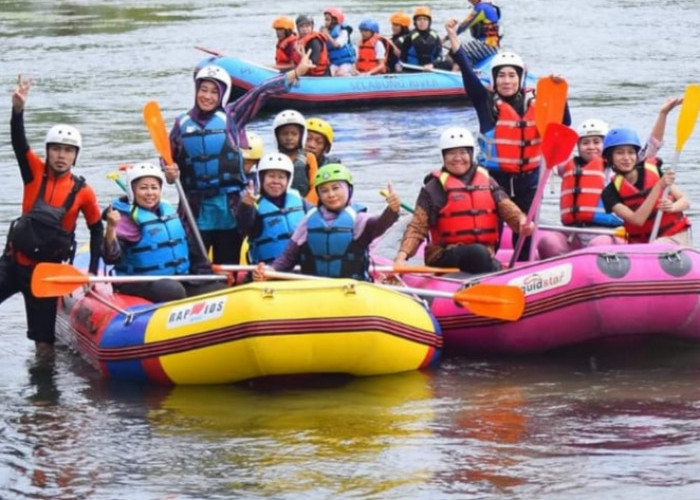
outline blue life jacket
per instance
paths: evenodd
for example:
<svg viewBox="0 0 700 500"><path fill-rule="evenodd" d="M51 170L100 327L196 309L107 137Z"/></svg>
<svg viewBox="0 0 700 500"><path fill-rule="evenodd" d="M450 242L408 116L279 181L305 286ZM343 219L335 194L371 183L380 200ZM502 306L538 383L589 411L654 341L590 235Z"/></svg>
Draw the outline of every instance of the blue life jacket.
<svg viewBox="0 0 700 500"><path fill-rule="evenodd" d="M262 229L259 235L250 241L250 255L252 263L263 262L267 263L271 262L283 252L289 241L295 229L304 217L304 205L300 193L295 190L290 190L286 193L284 207L278 207L267 198L263 196L257 201L257 211L262 223Z"/></svg>
<svg viewBox="0 0 700 500"><path fill-rule="evenodd" d="M370 281L368 270L369 264L369 253L367 248L358 248L357 242L353 238L353 233L357 212L366 211L366 208L357 206L347 206L334 221L326 222L316 207L307 214L307 241L302 247L300 254L300 265L303 273L327 277L342 277Z"/></svg>
<svg viewBox="0 0 700 500"><path fill-rule="evenodd" d="M415 30L411 31L408 35L411 42L405 57L407 63L415 65L422 65L434 63L440 55L442 50L440 38L434 30L430 29L427 36L421 36L422 32Z"/></svg>
<svg viewBox="0 0 700 500"><path fill-rule="evenodd" d="M344 24L342 25L336 24L330 32L330 37L336 39L339 35L342 29L348 30L348 43L340 47L334 47L330 40L326 42L330 63L336 65L340 65L346 63L354 63L356 59L356 55L354 47L350 38L350 34L352 33L352 28Z"/></svg>
<svg viewBox="0 0 700 500"><path fill-rule="evenodd" d="M186 153L186 164L179 166L182 170L182 185L189 193L200 192L205 197L221 193L233 192L242 190L246 186L243 159L238 148L233 148L229 143L226 132L226 116L224 111L219 110L214 113L204 127L187 114L180 116L180 125L183 148Z"/></svg>
<svg viewBox="0 0 700 500"><path fill-rule="evenodd" d="M138 242L123 245L123 253L121 261L113 267L116 275L151 275L156 276L185 275L189 273L189 250L185 230L173 206L162 200L155 211L148 210L130 204L120 198L112 203L113 208L136 223L142 236Z"/></svg>

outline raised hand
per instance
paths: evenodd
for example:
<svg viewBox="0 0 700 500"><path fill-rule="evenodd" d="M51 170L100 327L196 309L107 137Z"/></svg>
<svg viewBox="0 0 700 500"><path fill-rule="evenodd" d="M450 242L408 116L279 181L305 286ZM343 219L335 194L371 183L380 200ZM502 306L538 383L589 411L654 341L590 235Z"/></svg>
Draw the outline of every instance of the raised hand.
<svg viewBox="0 0 700 500"><path fill-rule="evenodd" d="M180 175L179 166L175 163L169 165L164 165L162 167L166 180L168 184L173 184Z"/></svg>
<svg viewBox="0 0 700 500"><path fill-rule="evenodd" d="M255 205L257 199L255 191L255 188L253 180L249 180L247 188L244 191L241 201L245 204L251 206Z"/></svg>
<svg viewBox="0 0 700 500"><path fill-rule="evenodd" d="M387 189L386 202L390 209L396 213L398 213L400 209L400 199L397 193L393 190L393 186L391 182L387 182Z"/></svg>
<svg viewBox="0 0 700 500"><path fill-rule="evenodd" d="M113 209L112 205L109 205L106 212L106 219L107 227L112 228L116 227L121 217L120 213L117 210Z"/></svg>
<svg viewBox="0 0 700 500"><path fill-rule="evenodd" d="M17 113L21 112L24 108L28 95L30 89L32 85L33 81L31 78L23 79L22 75L18 73L17 87L14 91L12 97L12 104L13 110Z"/></svg>
<svg viewBox="0 0 700 500"><path fill-rule="evenodd" d="M297 76L302 76L306 74L309 69L317 67L311 60L311 49L305 52L302 47L298 47L298 51L301 55L301 59L299 63L295 69Z"/></svg>

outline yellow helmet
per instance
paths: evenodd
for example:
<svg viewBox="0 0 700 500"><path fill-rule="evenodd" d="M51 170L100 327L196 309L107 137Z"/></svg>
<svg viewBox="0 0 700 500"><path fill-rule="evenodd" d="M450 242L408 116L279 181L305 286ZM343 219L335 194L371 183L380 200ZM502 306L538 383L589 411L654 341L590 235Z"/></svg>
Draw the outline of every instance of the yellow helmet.
<svg viewBox="0 0 700 500"><path fill-rule="evenodd" d="M312 131L320 134L325 137L325 138L328 143L326 150L326 152L330 151L332 144L333 144L334 134L332 126L326 121L320 118L316 117L311 117L306 120L306 127L308 131Z"/></svg>
<svg viewBox="0 0 700 500"><path fill-rule="evenodd" d="M277 18L273 22L272 27L275 29L283 29L293 31L295 27L294 21L290 17L282 16Z"/></svg>
<svg viewBox="0 0 700 500"><path fill-rule="evenodd" d="M246 136L249 148L241 148L242 155L244 159L251 160L258 160L262 157L264 148L263 140L257 133L250 131L246 131Z"/></svg>
<svg viewBox="0 0 700 500"><path fill-rule="evenodd" d="M406 27L406 28L410 28L411 22L411 17L407 14L403 12L396 12L390 16L390 23L395 24Z"/></svg>

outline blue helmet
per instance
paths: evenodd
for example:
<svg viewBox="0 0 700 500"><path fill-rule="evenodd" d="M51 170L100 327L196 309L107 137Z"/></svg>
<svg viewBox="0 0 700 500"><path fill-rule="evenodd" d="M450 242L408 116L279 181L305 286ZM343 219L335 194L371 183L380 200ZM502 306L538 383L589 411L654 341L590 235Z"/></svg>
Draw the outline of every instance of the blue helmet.
<svg viewBox="0 0 700 500"><path fill-rule="evenodd" d="M603 155L606 155L609 149L617 146L630 145L634 147L638 152L641 148L641 143L636 132L634 130L626 128L613 128L605 135L603 143Z"/></svg>
<svg viewBox="0 0 700 500"><path fill-rule="evenodd" d="M361 30L365 30L370 31L374 33L379 33L379 26L378 22L373 19L365 19L360 23L359 28Z"/></svg>

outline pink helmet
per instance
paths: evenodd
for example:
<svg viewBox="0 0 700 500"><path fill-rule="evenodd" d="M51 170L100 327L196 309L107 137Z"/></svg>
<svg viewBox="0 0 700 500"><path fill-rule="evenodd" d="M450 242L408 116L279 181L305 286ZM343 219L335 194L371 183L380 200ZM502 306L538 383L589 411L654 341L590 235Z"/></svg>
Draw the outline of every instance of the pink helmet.
<svg viewBox="0 0 700 500"><path fill-rule="evenodd" d="M343 13L339 8L333 7L329 7L324 10L324 14L328 14L332 17L335 18L338 24L343 24L345 19L345 17Z"/></svg>

